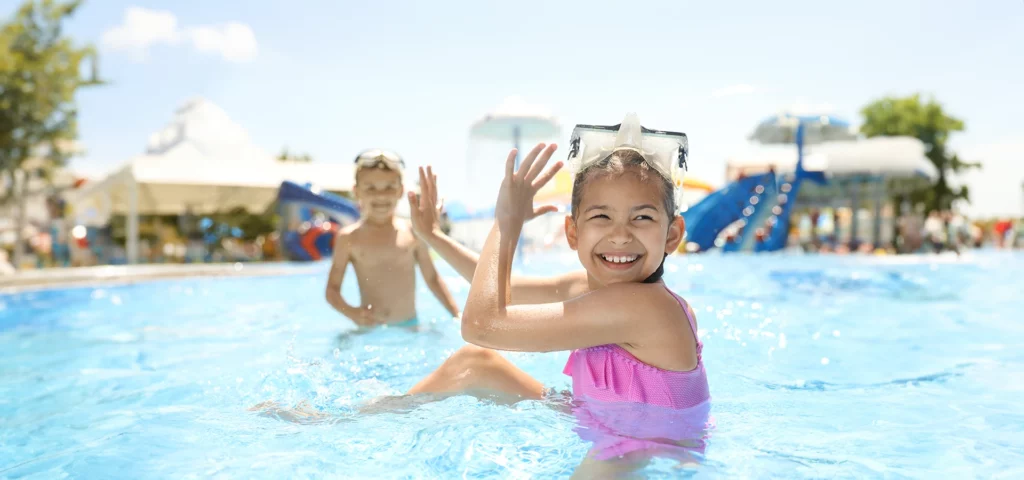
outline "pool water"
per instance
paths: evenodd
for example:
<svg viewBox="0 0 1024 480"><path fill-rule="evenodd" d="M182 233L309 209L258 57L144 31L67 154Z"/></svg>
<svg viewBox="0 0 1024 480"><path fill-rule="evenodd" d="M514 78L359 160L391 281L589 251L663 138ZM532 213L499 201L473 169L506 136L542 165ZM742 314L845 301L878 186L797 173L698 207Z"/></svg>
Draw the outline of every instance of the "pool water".
<svg viewBox="0 0 1024 480"><path fill-rule="evenodd" d="M423 332L390 327L360 334L322 300L327 265L321 272L268 277L191 279L112 286L31 291L0 296L0 478L567 478L586 455L591 443L579 436L575 417L547 401L526 401L510 406L468 396L457 396L391 413L357 416L352 413L364 402L383 395L401 394L463 344L458 328L422 284L417 295ZM655 459L640 472L645 477L919 478L1024 477L1024 287L1024 254L980 251L963 257L692 256L669 259L666 281L697 310L716 426L695 466ZM346 422L304 425L256 415L246 409L268 399L292 406L302 402ZM508 353L512 361L556 390L569 389L569 378L561 373L567 352L543 354ZM572 255L533 256L521 269L533 274L558 273L578 265ZM458 299L464 301L469 286L443 264L438 264ZM346 283L344 296L356 299L355 282Z"/></svg>

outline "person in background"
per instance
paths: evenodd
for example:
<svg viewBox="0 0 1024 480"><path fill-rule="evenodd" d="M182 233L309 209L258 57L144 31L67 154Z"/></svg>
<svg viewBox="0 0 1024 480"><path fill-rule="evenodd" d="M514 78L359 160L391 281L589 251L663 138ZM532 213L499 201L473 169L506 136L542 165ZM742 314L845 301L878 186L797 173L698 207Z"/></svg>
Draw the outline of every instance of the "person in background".
<svg viewBox="0 0 1024 480"><path fill-rule="evenodd" d="M354 190L361 214L359 221L342 229L335 238L332 261L325 292L327 303L361 327L369 327L386 324L398 326L413 327L418 326L415 271L417 264L428 287L453 318L460 315L459 308L433 263L427 245L414 234L409 223L395 218L396 208L403 195L402 171L405 162L396 154L385 150L374 149L365 151L356 157L355 184ZM349 263L353 265L361 299L359 306L350 304L340 294Z"/></svg>

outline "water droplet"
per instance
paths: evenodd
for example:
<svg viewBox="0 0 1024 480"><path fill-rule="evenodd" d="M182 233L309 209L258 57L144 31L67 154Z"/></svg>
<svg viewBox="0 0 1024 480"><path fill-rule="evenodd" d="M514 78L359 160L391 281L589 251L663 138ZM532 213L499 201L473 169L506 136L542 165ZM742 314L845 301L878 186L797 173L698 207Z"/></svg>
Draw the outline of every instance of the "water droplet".
<svg viewBox="0 0 1024 480"><path fill-rule="evenodd" d="M821 362L822 365L828 365L830 362L829 358L825 357L823 357L820 362Z"/></svg>

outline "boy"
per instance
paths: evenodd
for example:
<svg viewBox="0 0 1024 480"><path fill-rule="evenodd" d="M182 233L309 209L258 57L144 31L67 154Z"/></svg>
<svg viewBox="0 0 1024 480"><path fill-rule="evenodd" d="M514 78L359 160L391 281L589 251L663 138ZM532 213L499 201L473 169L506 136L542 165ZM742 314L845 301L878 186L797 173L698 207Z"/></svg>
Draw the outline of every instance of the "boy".
<svg viewBox="0 0 1024 480"><path fill-rule="evenodd" d="M403 194L402 171L405 163L396 153L374 149L365 151L356 158L355 185L354 192L360 208L360 220L341 230L336 237L331 268L326 288L326 299L330 305L361 327L384 325L416 326L417 320L415 302L415 265L419 265L422 276L432 292L454 318L459 316L459 309L433 264L427 245L415 236L409 223L394 217L397 204ZM354 267L361 296L361 306L349 305L340 294L346 268L351 261Z"/></svg>

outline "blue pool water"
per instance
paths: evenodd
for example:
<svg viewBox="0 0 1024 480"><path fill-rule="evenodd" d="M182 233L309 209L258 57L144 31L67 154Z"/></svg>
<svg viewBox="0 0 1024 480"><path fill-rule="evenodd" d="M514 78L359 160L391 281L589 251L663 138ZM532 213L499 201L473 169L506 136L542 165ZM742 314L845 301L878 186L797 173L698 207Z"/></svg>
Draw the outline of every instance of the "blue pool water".
<svg viewBox="0 0 1024 480"><path fill-rule="evenodd" d="M418 295L425 332L385 329L359 335L322 300L326 268L321 272L258 278L190 279L115 286L45 290L0 296L0 478L304 478L567 478L590 447L575 431L575 417L544 402L529 401L507 406L463 395L397 412L353 418L354 406L381 395L402 393L462 344L457 326L422 285ZM697 309L716 425L698 465L682 468L669 461L654 460L642 473L651 478L710 477L919 478L1024 477L1024 299L1024 255L990 252L972 254L958 262L948 257L880 258L785 256L696 256L669 260L667 282ZM246 408L268 399L291 405L307 399L318 410L350 420L339 424L301 425L255 415ZM561 373L567 353L508 354L512 361L557 390L569 388L569 379ZM577 265L573 256L533 257L524 270L534 274L559 272ZM441 266L459 300L465 300L468 285ZM354 282L347 283L344 295L355 299Z"/></svg>

